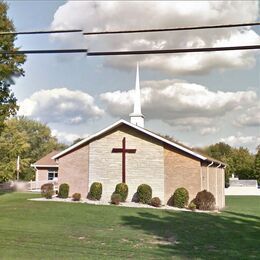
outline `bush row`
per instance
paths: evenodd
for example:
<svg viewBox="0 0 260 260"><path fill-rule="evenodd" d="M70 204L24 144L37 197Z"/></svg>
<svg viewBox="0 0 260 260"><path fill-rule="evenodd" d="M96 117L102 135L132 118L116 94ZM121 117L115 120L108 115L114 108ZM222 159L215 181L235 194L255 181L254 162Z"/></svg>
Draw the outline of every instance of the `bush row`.
<svg viewBox="0 0 260 260"><path fill-rule="evenodd" d="M174 194L172 196L169 201L169 205L174 206L179 208L183 208L188 206L189 209L193 210L197 209L202 210L211 210L215 209L215 203L216 203L214 195L210 192L206 190L201 191L197 193L196 197L188 204L189 199L189 195L188 191L184 188L183 187L175 190Z"/></svg>
<svg viewBox="0 0 260 260"><path fill-rule="evenodd" d="M41 186L41 195L47 199L51 199L55 192L54 191L54 185L51 183L46 183ZM59 186L58 197L61 198L68 198L69 192L69 185L65 183L64 183ZM80 201L81 197L81 194L79 193L74 193L72 196L72 200L75 201Z"/></svg>
<svg viewBox="0 0 260 260"><path fill-rule="evenodd" d="M180 208L184 208L187 207L192 210L198 209L203 210L213 210L215 207L215 198L213 194L205 190L198 192L195 198L188 204L189 200L189 195L188 191L183 187L179 187L181 188L177 188L169 200L168 205ZM161 207L161 202L160 198L156 197L152 198L152 188L146 184L142 184L137 187L136 197L135 201L141 203L145 204L149 204L155 207ZM127 198L128 194L128 188L127 184L123 183L117 184L113 193L111 197L111 204L117 205L121 202L125 202ZM100 200L102 195L102 184L98 182L93 182L88 195L88 199L95 200ZM42 196L50 200L54 194L54 188L52 183L47 183L41 186L41 190ZM63 198L68 198L69 192L69 184L64 183L59 186L58 197ZM75 193L71 196L73 201L78 201L82 198L80 193Z"/></svg>

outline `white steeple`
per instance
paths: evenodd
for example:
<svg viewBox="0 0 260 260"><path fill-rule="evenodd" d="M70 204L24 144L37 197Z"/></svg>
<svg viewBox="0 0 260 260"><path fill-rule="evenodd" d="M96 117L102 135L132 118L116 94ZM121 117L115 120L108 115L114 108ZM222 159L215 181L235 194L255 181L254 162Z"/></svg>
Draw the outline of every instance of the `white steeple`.
<svg viewBox="0 0 260 260"><path fill-rule="evenodd" d="M130 121L131 123L141 127L144 127L144 117L141 112L141 103L140 90L139 73L139 65L137 62L136 79L135 91L134 102L134 112L130 114Z"/></svg>

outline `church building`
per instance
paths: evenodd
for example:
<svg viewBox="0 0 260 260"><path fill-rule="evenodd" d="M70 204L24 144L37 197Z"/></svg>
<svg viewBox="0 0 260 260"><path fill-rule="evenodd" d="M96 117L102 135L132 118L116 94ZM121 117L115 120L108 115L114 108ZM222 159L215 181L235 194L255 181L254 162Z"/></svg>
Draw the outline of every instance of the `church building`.
<svg viewBox="0 0 260 260"><path fill-rule="evenodd" d="M180 187L186 188L189 192L190 200L194 198L198 192L205 189L211 192L215 196L217 208L222 208L225 206L224 183L225 176L224 175L225 164L216 160L200 154L185 146L162 137L150 131L144 127L144 117L141 111L140 91L139 80L139 70L137 65L134 107L134 111L130 116L130 123L124 120L120 120L96 133L75 144L61 152L55 154L52 158L58 164L58 183L68 183L70 187L70 195L76 192L81 193L82 197L86 197L93 182L101 182L103 187L102 200L109 201L111 196L115 189L116 183L125 182L129 188L129 192L127 200L131 200L135 195L137 188L140 184L149 184L152 188L153 197L159 197L165 205L176 189Z"/></svg>

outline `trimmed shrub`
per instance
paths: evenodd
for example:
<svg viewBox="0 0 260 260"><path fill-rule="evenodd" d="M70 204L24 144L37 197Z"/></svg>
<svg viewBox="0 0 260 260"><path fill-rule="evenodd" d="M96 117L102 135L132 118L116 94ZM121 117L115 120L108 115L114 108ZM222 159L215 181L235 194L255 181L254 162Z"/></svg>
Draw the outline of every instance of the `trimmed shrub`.
<svg viewBox="0 0 260 260"><path fill-rule="evenodd" d="M195 211L196 207L196 203L195 205L194 200L193 200L189 203L188 207L190 210Z"/></svg>
<svg viewBox="0 0 260 260"><path fill-rule="evenodd" d="M152 196L152 189L149 185L145 184L141 184L140 186L139 184L137 191L138 201L144 204L149 204L151 200Z"/></svg>
<svg viewBox="0 0 260 260"><path fill-rule="evenodd" d="M51 183L45 183L47 184L43 184L41 187L41 195L47 199L52 199L52 197L54 194L54 185Z"/></svg>
<svg viewBox="0 0 260 260"><path fill-rule="evenodd" d="M94 200L100 200L102 195L102 184L98 182L93 182L90 188L90 190L88 196L89 199Z"/></svg>
<svg viewBox="0 0 260 260"><path fill-rule="evenodd" d="M210 192L206 191L208 190L204 190L202 191L197 193L196 198L194 200L195 206L196 204L197 209L204 210L213 210L215 207L215 199L214 195Z"/></svg>
<svg viewBox="0 0 260 260"><path fill-rule="evenodd" d="M177 188L174 193L173 196L173 206L180 208L185 208L183 207L187 206L189 199L189 194L187 190L185 188L181 187L182 188Z"/></svg>
<svg viewBox="0 0 260 260"><path fill-rule="evenodd" d="M61 198L68 198L69 192L69 185L65 183L64 183L60 185L59 188L58 197Z"/></svg>
<svg viewBox="0 0 260 260"><path fill-rule="evenodd" d="M74 193L72 196L72 200L75 201L80 201L81 197L81 194L79 193Z"/></svg>
<svg viewBox="0 0 260 260"><path fill-rule="evenodd" d="M127 184L123 183L120 183L116 185L115 192L116 194L120 194L121 198L121 202L125 202L128 195L128 188Z"/></svg>
<svg viewBox="0 0 260 260"><path fill-rule="evenodd" d="M153 197L151 200L150 204L155 207L160 207L161 205L161 201L159 197Z"/></svg>
<svg viewBox="0 0 260 260"><path fill-rule="evenodd" d="M121 195L117 193L113 193L111 197L111 204L118 205L119 205L121 200L122 200Z"/></svg>

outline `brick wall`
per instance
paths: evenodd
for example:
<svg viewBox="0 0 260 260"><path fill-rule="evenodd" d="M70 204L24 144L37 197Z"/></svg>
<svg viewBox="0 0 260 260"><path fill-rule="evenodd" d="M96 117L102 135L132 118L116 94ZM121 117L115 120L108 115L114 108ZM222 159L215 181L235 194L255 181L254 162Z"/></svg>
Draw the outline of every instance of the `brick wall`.
<svg viewBox="0 0 260 260"><path fill-rule="evenodd" d="M45 181L47 182L48 180L48 169L46 168L39 168L41 169L37 169L37 173L36 174L38 175L37 180L38 181L42 182Z"/></svg>
<svg viewBox="0 0 260 260"><path fill-rule="evenodd" d="M102 199L109 201L112 193L114 192L116 184L120 183L122 180L122 153L112 153L113 148L122 148L122 139L126 136L126 148L131 148L136 149L136 154L126 154L126 182L129 188L129 194L127 200L131 200L137 189L138 185L145 183L151 186L153 190L153 196L157 196L164 200L164 168L163 147L160 141L155 141L151 138L135 130L125 126L122 126L116 130L90 143L89 161L90 163L89 174L89 185L96 181L103 183L103 192Z"/></svg>
<svg viewBox="0 0 260 260"><path fill-rule="evenodd" d="M184 187L188 190L190 199L191 200L196 196L197 192L201 190L201 170L200 161L189 156L175 149L166 146L164 150L165 180L165 201L167 202L176 189L180 187Z"/></svg>
<svg viewBox="0 0 260 260"><path fill-rule="evenodd" d="M69 195L71 196L72 194L77 192L80 193L83 198L87 197L88 189L88 162L89 146L87 145L73 151L68 154L67 154L59 159L59 164L58 181L59 185L63 183L68 183L70 187L70 190Z"/></svg>

